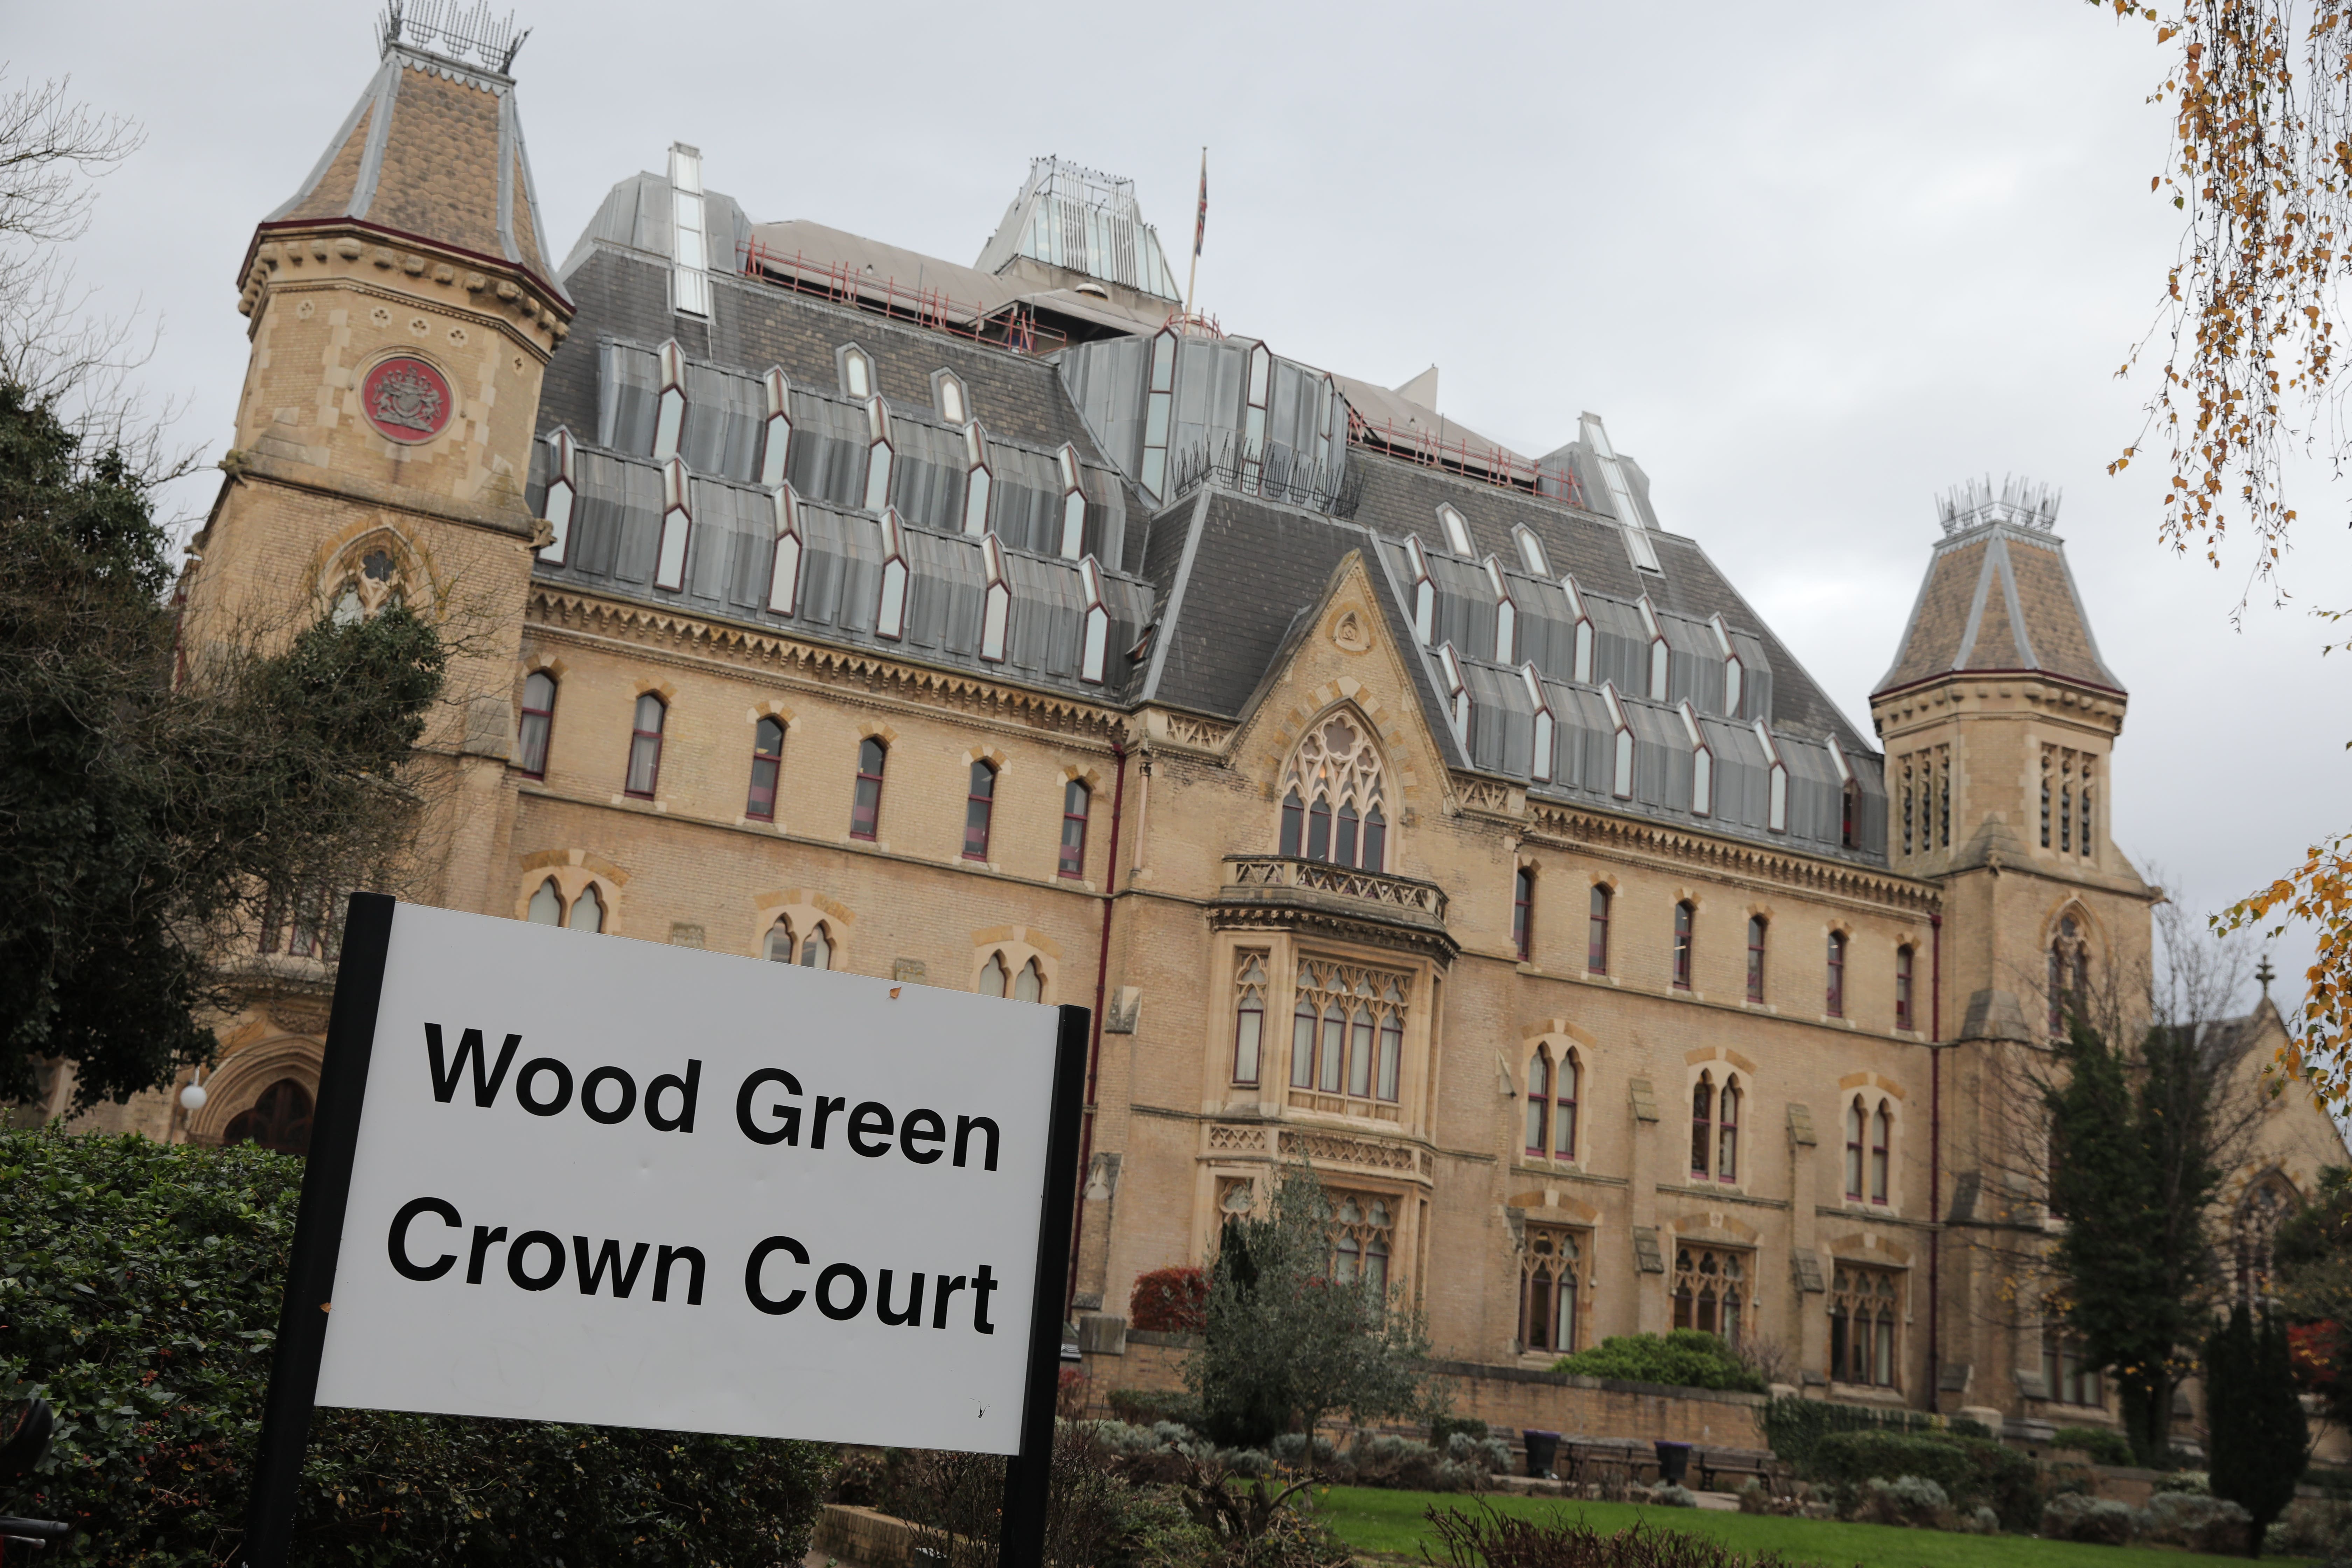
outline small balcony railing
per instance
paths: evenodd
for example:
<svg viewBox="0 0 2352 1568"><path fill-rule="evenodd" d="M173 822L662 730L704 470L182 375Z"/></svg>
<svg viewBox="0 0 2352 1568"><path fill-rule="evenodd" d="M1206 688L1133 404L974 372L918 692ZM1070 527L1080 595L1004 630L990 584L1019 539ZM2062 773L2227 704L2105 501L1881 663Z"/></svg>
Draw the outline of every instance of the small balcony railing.
<svg viewBox="0 0 2352 1568"><path fill-rule="evenodd" d="M1442 929L1445 923L1447 900L1444 891L1434 883L1298 858L1272 855L1226 856L1224 862L1224 885L1228 900L1244 901L1254 893L1265 901L1332 900L1365 918L1377 920L1385 917L1404 924Z"/></svg>

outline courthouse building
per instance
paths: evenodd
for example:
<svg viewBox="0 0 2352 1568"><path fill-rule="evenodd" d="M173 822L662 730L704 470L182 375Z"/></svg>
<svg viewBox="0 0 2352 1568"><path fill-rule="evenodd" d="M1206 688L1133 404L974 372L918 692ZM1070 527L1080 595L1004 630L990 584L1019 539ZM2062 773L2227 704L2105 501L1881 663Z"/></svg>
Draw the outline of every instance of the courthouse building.
<svg viewBox="0 0 2352 1568"><path fill-rule="evenodd" d="M1278 324L1187 319L1168 259L1127 182L1042 159L969 266L804 221L754 222L682 144L583 215L548 212L534 192L508 49L395 24L374 76L284 204L261 220L236 275L252 347L225 481L184 584L190 655L257 616L369 614L395 596L460 628L451 703L417 763L436 804L422 894L453 909L1095 1011L1073 1312L1121 1312L1139 1272L1206 1258L1223 1217L1259 1205L1285 1162L1311 1161L1335 1202L1334 1268L1409 1289L1446 1357L1536 1367L1607 1335L1691 1325L1778 1348L1785 1375L1841 1395L2060 1422L2103 1418L2100 1379L2004 1287L2003 1254L2038 1232L2013 1089L2066 994L2146 973L2154 893L2108 837L2126 689L2102 658L2048 500L2026 489L1962 490L1918 524L1923 584L1859 728L1710 561L1704 520L1662 513L1644 469L1591 414L1540 457L1514 453L1439 415L1435 372L1392 390L1286 355ZM330 984L318 920L295 909L240 963L247 999L193 1114L157 1095L121 1119L192 1140L304 1138ZM2231 1190L2263 1224L2343 1153L2323 1117L2296 1107ZM771 154L714 148L712 175Z"/></svg>

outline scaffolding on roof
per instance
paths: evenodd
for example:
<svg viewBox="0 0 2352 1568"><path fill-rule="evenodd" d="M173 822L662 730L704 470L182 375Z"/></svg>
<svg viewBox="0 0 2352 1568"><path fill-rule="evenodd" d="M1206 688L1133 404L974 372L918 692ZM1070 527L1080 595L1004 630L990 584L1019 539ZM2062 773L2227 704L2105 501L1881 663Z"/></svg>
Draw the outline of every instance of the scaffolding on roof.
<svg viewBox="0 0 2352 1568"><path fill-rule="evenodd" d="M1018 301L992 309L957 300L940 290L900 284L895 277L877 276L844 262L814 259L796 250L786 256L754 237L744 247L743 274L767 284L1019 353L1034 356L1053 353L1068 345L1067 335L1038 323L1032 309Z"/></svg>

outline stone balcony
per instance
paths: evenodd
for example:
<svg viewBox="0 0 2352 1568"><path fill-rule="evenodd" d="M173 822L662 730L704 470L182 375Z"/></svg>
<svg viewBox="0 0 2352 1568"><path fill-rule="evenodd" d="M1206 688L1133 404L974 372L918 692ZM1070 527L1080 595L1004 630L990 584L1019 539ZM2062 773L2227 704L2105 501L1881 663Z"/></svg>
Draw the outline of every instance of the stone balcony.
<svg viewBox="0 0 2352 1568"><path fill-rule="evenodd" d="M1223 884L1213 901L1213 919L1217 925L1318 931L1347 939L1414 949L1448 963L1460 949L1446 927L1447 894L1434 883L1291 857L1274 855L1234 855L1224 858Z"/></svg>

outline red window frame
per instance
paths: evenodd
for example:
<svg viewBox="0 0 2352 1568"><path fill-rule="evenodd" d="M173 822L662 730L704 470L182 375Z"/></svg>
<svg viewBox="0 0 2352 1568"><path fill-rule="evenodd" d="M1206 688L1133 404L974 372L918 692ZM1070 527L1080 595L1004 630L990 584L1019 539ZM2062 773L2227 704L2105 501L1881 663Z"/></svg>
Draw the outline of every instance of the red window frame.
<svg viewBox="0 0 2352 1568"><path fill-rule="evenodd" d="M1769 923L1762 916L1751 915L1748 923L1747 1001L1761 1004L1765 999L1765 962Z"/></svg>
<svg viewBox="0 0 2352 1568"><path fill-rule="evenodd" d="M1829 1016L1841 1017L1844 1016L1843 990L1847 940L1844 933L1832 931L1828 937L1826 1010Z"/></svg>
<svg viewBox="0 0 2352 1568"><path fill-rule="evenodd" d="M656 794L667 704L656 693L646 692L637 696L633 712L633 726L624 794L632 798L653 799ZM655 725L650 731L643 726L648 702L654 705ZM637 782L642 775L642 788Z"/></svg>
<svg viewBox="0 0 2352 1568"><path fill-rule="evenodd" d="M868 737L860 742L854 795L851 837L873 842L878 836L878 820L888 748L877 738Z"/></svg>
<svg viewBox="0 0 2352 1568"><path fill-rule="evenodd" d="M1895 1028L1906 1031L1913 1029L1913 978L1914 951L1908 944L1897 948L1895 972Z"/></svg>
<svg viewBox="0 0 2352 1568"><path fill-rule="evenodd" d="M551 733L553 711L560 688L553 676L543 670L533 672L526 679L519 730L519 768L525 777L544 780ZM538 687L545 688L544 706L533 706L533 700Z"/></svg>
<svg viewBox="0 0 2352 1568"><path fill-rule="evenodd" d="M1066 781L1058 866L1058 874L1064 878L1076 879L1084 877L1086 847L1091 800L1090 789L1082 780Z"/></svg>
<svg viewBox="0 0 2352 1568"><path fill-rule="evenodd" d="M1675 989L1692 990L1692 957L1694 943L1695 909L1686 900L1675 905L1672 963L1672 984Z"/></svg>
<svg viewBox="0 0 2352 1568"><path fill-rule="evenodd" d="M775 816L777 794L785 734L783 723L772 716L763 716L755 726L755 741L745 816L750 819L772 822Z"/></svg>
<svg viewBox="0 0 2352 1568"><path fill-rule="evenodd" d="M1612 891L1605 884L1596 884L1592 887L1589 918L1588 953L1588 973L1603 974L1608 973L1609 940L1612 898Z"/></svg>
<svg viewBox="0 0 2352 1568"><path fill-rule="evenodd" d="M997 778L997 768L984 759L971 763L969 778L962 855L964 859L986 862L992 824L993 790Z"/></svg>
<svg viewBox="0 0 2352 1568"><path fill-rule="evenodd" d="M1515 874L1512 927L1514 948L1520 962L1529 962L1531 953L1534 874L1532 868L1522 867Z"/></svg>

